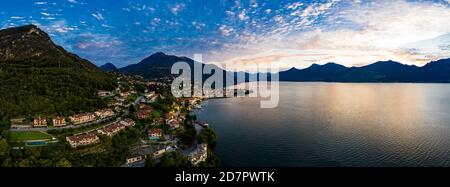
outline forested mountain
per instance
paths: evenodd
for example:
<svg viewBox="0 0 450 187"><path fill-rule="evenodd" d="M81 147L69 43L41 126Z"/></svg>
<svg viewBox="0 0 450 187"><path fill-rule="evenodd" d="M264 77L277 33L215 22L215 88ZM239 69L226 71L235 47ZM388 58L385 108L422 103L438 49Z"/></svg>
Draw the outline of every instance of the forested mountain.
<svg viewBox="0 0 450 187"><path fill-rule="evenodd" d="M96 95L98 89L106 90L113 89L116 84L112 77L88 61L68 52L61 47L53 43L50 37L43 31L32 25L17 27L0 30L0 117L7 115L11 117L18 116L31 116L37 114L68 114L76 112L88 111L105 105Z"/></svg>
<svg viewBox="0 0 450 187"><path fill-rule="evenodd" d="M142 76L146 78L150 78L171 77L171 68L173 64L180 61L188 63L189 65L193 67L194 62L192 59L185 57L180 57L172 55L167 55L161 52L153 54L136 64L132 64L127 66L120 69L121 72Z"/></svg>

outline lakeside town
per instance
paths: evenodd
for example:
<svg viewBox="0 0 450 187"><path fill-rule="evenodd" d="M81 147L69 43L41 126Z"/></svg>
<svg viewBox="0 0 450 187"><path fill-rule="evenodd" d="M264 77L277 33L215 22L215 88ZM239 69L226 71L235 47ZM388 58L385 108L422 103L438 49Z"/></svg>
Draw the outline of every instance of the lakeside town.
<svg viewBox="0 0 450 187"><path fill-rule="evenodd" d="M191 111L200 109L205 97L179 98L173 97L170 91L170 79L146 80L141 77L116 73L118 87L113 90L98 90L97 96L106 101L108 107L89 112L84 112L66 116L47 114L36 114L31 117L15 118L11 119L11 126L9 132L9 140L13 150L29 149L50 146L54 144L62 144L68 146L70 150L81 155L97 154L106 151L104 147L111 143L116 136L129 133L131 131L139 135L136 142L118 142L118 144L126 144L129 150L119 166L126 167L149 167L156 166L169 155L176 158L186 159L189 166L218 166L218 159L209 148L213 148L216 140L214 132L210 129L207 122L198 121ZM214 157L213 164L207 163L212 159L208 157Z"/></svg>

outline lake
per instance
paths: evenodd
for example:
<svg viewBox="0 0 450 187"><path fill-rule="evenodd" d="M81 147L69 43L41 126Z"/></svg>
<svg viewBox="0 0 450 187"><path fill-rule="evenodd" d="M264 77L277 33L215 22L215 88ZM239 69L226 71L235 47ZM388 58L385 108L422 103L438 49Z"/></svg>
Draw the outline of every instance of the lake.
<svg viewBox="0 0 450 187"><path fill-rule="evenodd" d="M285 82L280 84L280 99L278 108L268 109L260 109L260 98L240 98L212 99L205 102L203 110L195 112L200 120L207 121L218 135L218 143L214 151L221 159L223 166L278 166L283 167L320 166L450 166L450 84L393 84L333 83L297 83Z"/></svg>

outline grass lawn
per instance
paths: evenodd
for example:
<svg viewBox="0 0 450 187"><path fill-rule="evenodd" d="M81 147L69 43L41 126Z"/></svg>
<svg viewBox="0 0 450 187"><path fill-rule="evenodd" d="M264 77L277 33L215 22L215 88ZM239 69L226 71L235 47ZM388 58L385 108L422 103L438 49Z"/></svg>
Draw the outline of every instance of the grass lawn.
<svg viewBox="0 0 450 187"><path fill-rule="evenodd" d="M36 140L48 140L52 139L52 136L48 134L42 132L36 131L10 131L10 137L11 141L17 141Z"/></svg>

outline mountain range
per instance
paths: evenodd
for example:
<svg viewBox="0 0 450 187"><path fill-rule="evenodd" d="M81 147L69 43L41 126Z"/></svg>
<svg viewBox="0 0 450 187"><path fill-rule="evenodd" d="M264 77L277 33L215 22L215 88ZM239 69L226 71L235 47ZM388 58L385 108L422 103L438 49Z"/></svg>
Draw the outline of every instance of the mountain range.
<svg viewBox="0 0 450 187"><path fill-rule="evenodd" d="M297 69L293 68L279 73L279 79L282 81L311 81L334 82L394 82L417 83L421 82L426 83L450 83L450 59L443 59L441 60L431 62L422 67L402 64L394 61L381 61L361 67L347 67L333 63L329 63L322 65L314 64L308 68L304 69Z"/></svg>
<svg viewBox="0 0 450 187"><path fill-rule="evenodd" d="M293 68L278 73L280 81L306 81L337 82L410 82L450 83L450 59L444 59L431 62L422 67L402 64L394 61L381 61L361 67L347 67L334 63L329 63L322 65L314 64L305 69L299 69ZM148 57L136 64L129 65L119 69L119 71L142 76L146 78L154 78L167 76L171 76L170 71L172 66L175 62L182 61L186 62L191 66L196 62L186 57L179 57L172 55L167 55L161 52L158 52ZM224 73L232 73L236 74L236 72L228 72L223 69ZM246 73L246 79L248 79L249 73Z"/></svg>

